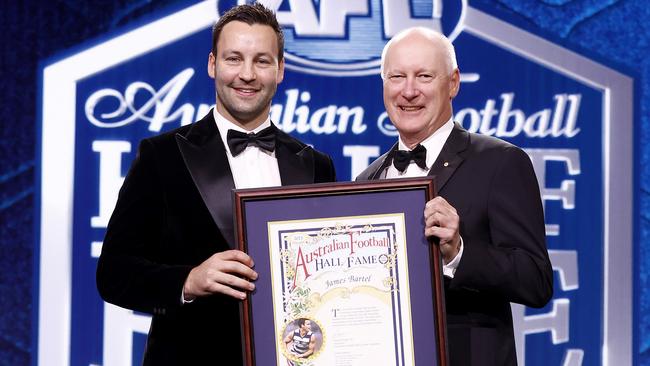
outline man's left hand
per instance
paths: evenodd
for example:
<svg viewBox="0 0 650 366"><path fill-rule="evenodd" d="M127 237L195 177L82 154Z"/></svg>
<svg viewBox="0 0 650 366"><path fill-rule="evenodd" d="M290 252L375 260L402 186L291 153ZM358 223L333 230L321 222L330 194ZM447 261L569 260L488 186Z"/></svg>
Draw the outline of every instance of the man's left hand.
<svg viewBox="0 0 650 366"><path fill-rule="evenodd" d="M455 208L448 203L444 198L438 196L426 203L424 211L425 227L425 237L434 236L439 238L439 247L445 264L449 263L459 253L460 247L460 238L459 229L460 219Z"/></svg>

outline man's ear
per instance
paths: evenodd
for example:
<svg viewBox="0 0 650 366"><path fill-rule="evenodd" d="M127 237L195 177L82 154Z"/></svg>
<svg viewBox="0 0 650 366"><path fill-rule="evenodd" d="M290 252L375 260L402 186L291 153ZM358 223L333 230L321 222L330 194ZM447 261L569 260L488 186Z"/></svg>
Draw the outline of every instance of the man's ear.
<svg viewBox="0 0 650 366"><path fill-rule="evenodd" d="M285 66L284 57L283 59L279 61L278 68L278 73L276 79L277 84L279 84L283 81L284 75Z"/></svg>
<svg viewBox="0 0 650 366"><path fill-rule="evenodd" d="M452 73L450 80L450 99L451 99L455 98L459 91L460 85L460 72L458 68L456 68Z"/></svg>
<svg viewBox="0 0 650 366"><path fill-rule="evenodd" d="M216 76L215 67L216 69L216 58L212 52L210 52L208 58L207 68L208 74L213 80Z"/></svg>

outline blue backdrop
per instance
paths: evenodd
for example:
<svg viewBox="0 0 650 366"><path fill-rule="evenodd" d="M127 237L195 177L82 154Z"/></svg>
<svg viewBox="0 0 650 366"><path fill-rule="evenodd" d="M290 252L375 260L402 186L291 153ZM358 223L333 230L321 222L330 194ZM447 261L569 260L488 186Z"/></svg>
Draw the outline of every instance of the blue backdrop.
<svg viewBox="0 0 650 366"><path fill-rule="evenodd" d="M1 66L2 94L0 156L0 257L2 294L0 304L0 365L27 365L36 352L39 272L41 204L38 192L42 170L39 159L42 131L39 88L41 68L132 29L192 5L191 1L118 1L97 5L77 1L28 2L5 4L0 16L3 25ZM634 275L634 339L623 341L632 343L635 364L650 365L650 292L647 285L650 261L647 173L650 90L650 12L644 0L517 0L487 1L471 0L469 6L540 36L634 78L634 121L632 139L623 143L634 144L634 210L633 262L629 263ZM382 112L380 84L376 74L355 79L334 79L297 73L289 74L274 103L274 120L283 124L285 131L294 128L301 138L334 155L340 180L355 174L354 160L344 152L344 144L362 149L377 146L384 151L395 138L376 132L363 134L364 129L373 129ZM463 72L480 75L481 82L495 87L488 89L465 83L455 104L458 119L462 116L464 127L480 130L479 108L485 111L490 100L503 111L505 103L512 102L511 111L554 111L563 99L568 110L579 94L581 106L600 105L602 96L592 89L486 43L480 30L460 34L456 43ZM97 113L88 113L86 102L96 95L100 84L121 92L148 71L151 59L174 60L169 71L146 80L158 90L165 84L181 88L188 83L178 103L190 103L189 122L214 101L211 82L204 76L205 50L193 46L209 43L209 32L198 32L174 43L173 50L166 46L149 54L146 60L135 59L78 81L76 88L76 114L89 118L111 109L97 102ZM592 142L599 140L603 110L582 108L580 118L594 123L580 125L581 133L575 140L535 140L521 133L508 139L528 149L551 148L564 151L578 148L581 156L577 186L591 189L576 188L576 203L599 199L590 195L605 190L601 179L604 151ZM589 336L601 332L602 323L589 321L602 315L598 306L602 290L597 282L588 279L602 277L602 255L579 257L581 296L576 295L556 283L556 293L572 301L573 317L581 329L571 329L571 348L598 349L600 339ZM179 125L176 119L174 126L139 123L108 131L94 128L103 121L80 124L75 135L76 149L104 153L120 151L132 157L138 137ZM101 337L80 335L81 324L92 320L101 324L102 313L78 299L94 289L93 277L76 276L72 286L72 339L72 364L101 363ZM97 190L78 188L74 198L74 220L85 224L75 229L73 250L86 252L72 255L74 273L93 273L94 263L87 254L87 243L101 241L102 214L84 202L97 200ZM603 222L591 218L583 208L561 217L562 205L548 204L547 214L561 219L562 237L549 236L550 249L565 250L566 242L587 244L602 241ZM345 131L348 139L342 142L322 124L311 124L301 133L299 108L312 108L305 113L312 116L319 110L326 117L330 103L322 90L335 94L348 92L359 80L370 87L347 105L334 105L339 116L345 106L351 114ZM78 154L75 163L75 187L97 187L99 177L85 167L98 165L95 154ZM550 166L548 187L558 187L563 180L558 167ZM546 347L548 335L526 337L527 347ZM293 54L319 59L295 42L289 42ZM365 119L355 122L354 105L372 105L364 109ZM560 364L564 352L551 355L539 364ZM95 144L99 140L128 140L132 146ZM583 364L600 364L599 354L584 354ZM382 46L368 42L368 60ZM517 73L499 69L505 60ZM520 87L522 74L529 89ZM143 336L134 337L135 344L141 344ZM442 31L453 32L446 22ZM98 223L87 225L90 217ZM491 55L477 59L476 54ZM550 305L539 314L550 311ZM570 162L570 154L562 157ZM595 210L602 209L596 201Z"/></svg>

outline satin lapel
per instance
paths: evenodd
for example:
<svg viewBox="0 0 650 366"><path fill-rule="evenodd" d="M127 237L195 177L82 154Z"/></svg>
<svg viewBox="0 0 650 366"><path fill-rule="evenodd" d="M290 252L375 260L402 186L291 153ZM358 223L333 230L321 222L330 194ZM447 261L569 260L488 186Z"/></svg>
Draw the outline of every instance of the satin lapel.
<svg viewBox="0 0 650 366"><path fill-rule="evenodd" d="M392 162L392 161L389 157L393 151L398 149L398 143L395 143L388 152L383 155L380 159L373 163L374 165L378 166L377 169L368 176L368 180L384 179L386 174L382 174L388 167Z"/></svg>
<svg viewBox="0 0 650 366"><path fill-rule="evenodd" d="M444 145L438 157L427 175L436 177L436 188L437 192L440 192L449 179L464 160L463 156L460 153L466 149L469 143L469 133L458 124L456 122L451 133Z"/></svg>
<svg viewBox="0 0 650 366"><path fill-rule="evenodd" d="M286 185L307 184L314 183L314 162L313 149L307 146L302 146L289 138L289 136L278 130L277 132L276 151L275 150L282 185Z"/></svg>
<svg viewBox="0 0 650 366"><path fill-rule="evenodd" d="M234 183L227 157L225 148L219 134L212 112L211 110L208 115L201 120L195 123L185 136L177 134L176 139L180 152L198 190L214 221L230 247L235 247L232 199L231 192L234 187Z"/></svg>

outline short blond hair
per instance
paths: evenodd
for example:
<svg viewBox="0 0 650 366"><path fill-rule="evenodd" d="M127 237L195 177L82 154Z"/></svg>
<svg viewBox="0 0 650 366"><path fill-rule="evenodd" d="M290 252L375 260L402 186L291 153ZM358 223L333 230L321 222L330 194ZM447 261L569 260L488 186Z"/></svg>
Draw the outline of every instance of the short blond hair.
<svg viewBox="0 0 650 366"><path fill-rule="evenodd" d="M385 77L384 72L385 60L388 49L394 43L413 34L417 34L434 42L440 42L444 47L446 52L448 69L450 76L458 67L455 50L455 49L451 41L444 35L436 31L429 28L418 26L420 27L412 27L401 31L388 41L382 50L381 59L381 66L380 71L382 79Z"/></svg>

